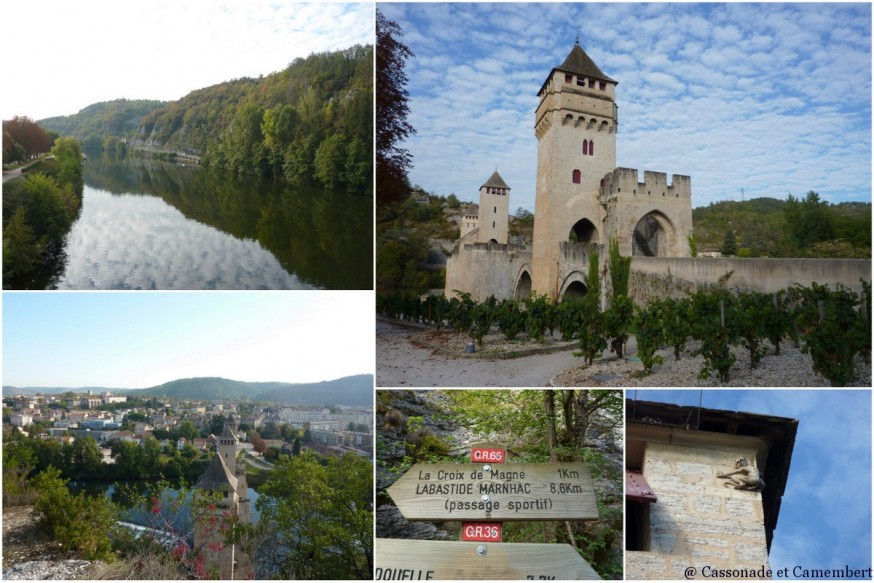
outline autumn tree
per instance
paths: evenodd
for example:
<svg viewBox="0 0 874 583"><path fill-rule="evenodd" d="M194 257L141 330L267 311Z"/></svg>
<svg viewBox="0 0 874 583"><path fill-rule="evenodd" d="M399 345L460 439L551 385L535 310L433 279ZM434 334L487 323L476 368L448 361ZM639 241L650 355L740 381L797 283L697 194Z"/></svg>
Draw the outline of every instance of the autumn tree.
<svg viewBox="0 0 874 583"><path fill-rule="evenodd" d="M10 120L3 120L3 127L4 143L8 138L21 147L21 152L25 158L49 152L52 146L53 138L48 132L31 119L25 116L17 116ZM6 151L4 147L4 164L10 161L5 159Z"/></svg>
<svg viewBox="0 0 874 583"><path fill-rule="evenodd" d="M401 40L403 33L397 23L385 18L381 11L376 11L376 78L377 88L376 121L376 171L377 203L380 207L408 196L410 189L406 174L411 166L411 154L399 145L406 138L416 132L407 119L409 112L409 95L406 88L407 78L404 68L406 60L415 55Z"/></svg>
<svg viewBox="0 0 874 583"><path fill-rule="evenodd" d="M267 444L265 440L257 433L252 433L250 440L253 446L253 449L259 454L263 455L267 448Z"/></svg>

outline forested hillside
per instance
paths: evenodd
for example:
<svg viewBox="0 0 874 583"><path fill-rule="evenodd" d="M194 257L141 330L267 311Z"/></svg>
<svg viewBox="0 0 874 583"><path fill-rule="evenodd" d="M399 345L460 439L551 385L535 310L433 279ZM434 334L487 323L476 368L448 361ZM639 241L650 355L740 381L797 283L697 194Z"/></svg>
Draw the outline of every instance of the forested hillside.
<svg viewBox="0 0 874 583"><path fill-rule="evenodd" d="M145 116L137 134L135 145L157 149L181 150L201 155L204 164L237 172L261 176L284 176L292 182L303 184L320 184L326 187L359 192L370 192L372 188L372 78L373 50L371 46L356 46L343 51L314 54L305 59L296 59L286 70L257 79L240 79L195 91L183 98Z"/></svg>
<svg viewBox="0 0 874 583"><path fill-rule="evenodd" d="M211 400L249 398L255 401L292 402L298 404L364 406L371 405L373 380L372 375L355 375L332 380L312 383L283 383L277 382L255 383L208 377L176 380L151 388L129 391L128 396L163 396L184 399L204 399Z"/></svg>
<svg viewBox="0 0 874 583"><path fill-rule="evenodd" d="M70 116L61 116L43 119L39 123L45 128L61 135L69 135L80 141L85 149L102 149L105 142L117 142L111 138L120 138L132 134L139 126L143 116L167 104L166 102L154 100L136 100L120 99L112 101L93 104Z"/></svg>
<svg viewBox="0 0 874 583"><path fill-rule="evenodd" d="M40 122L46 129L76 137L88 148L101 148L119 153L133 149L148 152L176 152L200 156L203 165L260 177L283 177L293 183L368 194L372 192L373 149L373 47L357 45L342 51L320 53L294 60L285 70L262 77L237 79L193 91L177 101L165 102L124 99L91 105L73 116L50 118Z"/></svg>
<svg viewBox="0 0 874 583"><path fill-rule="evenodd" d="M790 197L786 200L759 198L744 202L724 201L693 209L694 234L698 250L713 249L725 251L726 238L734 239L735 251L732 255L755 257L831 257L866 258L871 256L871 203L849 202L834 205L820 200L818 193L810 192L803 198Z"/></svg>

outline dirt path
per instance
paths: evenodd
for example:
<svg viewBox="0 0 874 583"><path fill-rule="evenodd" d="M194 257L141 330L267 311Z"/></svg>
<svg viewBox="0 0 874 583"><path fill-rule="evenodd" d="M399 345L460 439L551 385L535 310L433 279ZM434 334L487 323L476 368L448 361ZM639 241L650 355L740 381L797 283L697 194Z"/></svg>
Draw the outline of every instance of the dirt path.
<svg viewBox="0 0 874 583"><path fill-rule="evenodd" d="M377 321L376 330L377 360L377 386L382 387L542 387L547 385L552 377L564 370L579 365L581 360L573 356L573 350L506 360L486 360L474 358L453 358L414 345L410 342L411 330L382 321Z"/></svg>

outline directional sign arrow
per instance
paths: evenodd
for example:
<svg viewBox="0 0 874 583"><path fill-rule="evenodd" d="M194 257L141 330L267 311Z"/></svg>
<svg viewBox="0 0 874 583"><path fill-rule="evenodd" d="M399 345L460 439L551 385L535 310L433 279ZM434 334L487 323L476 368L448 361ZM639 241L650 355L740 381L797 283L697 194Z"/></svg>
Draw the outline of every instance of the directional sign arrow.
<svg viewBox="0 0 874 583"><path fill-rule="evenodd" d="M502 580L521 579L547 580L600 579L597 573L569 544L485 543L386 539L376 538L375 543L375 580L422 579L459 579L463 580L482 579Z"/></svg>
<svg viewBox="0 0 874 583"><path fill-rule="evenodd" d="M551 520L583 520L598 519L598 514L592 479L586 465L579 463L525 464L416 464L387 490L404 517L410 520L472 521Z"/></svg>

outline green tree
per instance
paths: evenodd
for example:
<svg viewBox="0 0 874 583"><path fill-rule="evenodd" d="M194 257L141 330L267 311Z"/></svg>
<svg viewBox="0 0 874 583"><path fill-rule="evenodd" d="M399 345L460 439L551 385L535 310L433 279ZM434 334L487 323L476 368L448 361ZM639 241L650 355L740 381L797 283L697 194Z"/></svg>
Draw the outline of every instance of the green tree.
<svg viewBox="0 0 874 583"><path fill-rule="evenodd" d="M725 236L721 250L722 255L727 257L732 256L736 256L738 252L738 248L734 232L733 230L728 230L725 235Z"/></svg>
<svg viewBox="0 0 874 583"><path fill-rule="evenodd" d="M591 366L595 358L600 357L607 345L607 341L604 335L604 319L599 307L600 291L598 264L599 266L598 255L595 250L589 253L589 271L587 279L587 291L582 300L581 325L577 335L581 350L574 355L583 357L587 366Z"/></svg>
<svg viewBox="0 0 874 583"><path fill-rule="evenodd" d="M784 209L785 223L789 231L792 242L799 249L806 249L815 243L833 239L835 235L832 213L827 202L821 201L818 193L814 191L809 191L803 200L797 199L790 195L787 200Z"/></svg>
<svg viewBox="0 0 874 583"><path fill-rule="evenodd" d="M371 579L373 564L372 467L368 459L350 454L325 461L320 459L310 450L291 458L282 456L262 488L262 494L257 503L261 516L253 537L265 557L259 567L267 572L271 578L294 579Z"/></svg>
<svg viewBox="0 0 874 583"><path fill-rule="evenodd" d="M177 435L186 439L189 441L192 441L200 436L199 432L197 428L191 420L187 419L181 422L177 430Z"/></svg>
<svg viewBox="0 0 874 583"><path fill-rule="evenodd" d="M317 149L314 161L315 176L326 188L337 189L341 187L346 163L346 140L344 136L336 134L323 141Z"/></svg>
<svg viewBox="0 0 874 583"><path fill-rule="evenodd" d="M58 172L56 178L58 183L62 186L68 185L71 190L77 194L81 195L83 188L82 155L81 147L77 140L71 137L63 137L56 140L52 149L52 153L58 163ZM76 200L76 206L78 206L78 200Z"/></svg>
<svg viewBox="0 0 874 583"><path fill-rule="evenodd" d="M30 272L41 263L41 248L37 243L33 228L26 221L24 206L19 206L3 229L3 278L7 282Z"/></svg>
<svg viewBox="0 0 874 583"><path fill-rule="evenodd" d="M373 183L372 174L372 150L369 145L354 137L346 149L347 154L342 175L342 181L349 192L353 192L367 194L372 194L372 187Z"/></svg>
<svg viewBox="0 0 874 583"><path fill-rule="evenodd" d="M281 170L285 151L292 141L297 123L297 113L292 105L281 103L270 109L265 110L262 121L261 130L264 137L264 144L268 153L268 160L274 175L281 174Z"/></svg>
<svg viewBox="0 0 874 583"><path fill-rule="evenodd" d="M9 434L3 437L2 451L3 473L2 488L3 506L12 505L26 500L31 489L27 479L28 475L36 466L37 460L33 450L29 445L28 439L15 429Z"/></svg>
<svg viewBox="0 0 874 583"><path fill-rule="evenodd" d="M94 438L88 437L76 439L72 445L72 464L70 469L75 471L75 478L94 478L99 477L101 471L102 459L102 455L98 445Z"/></svg>

